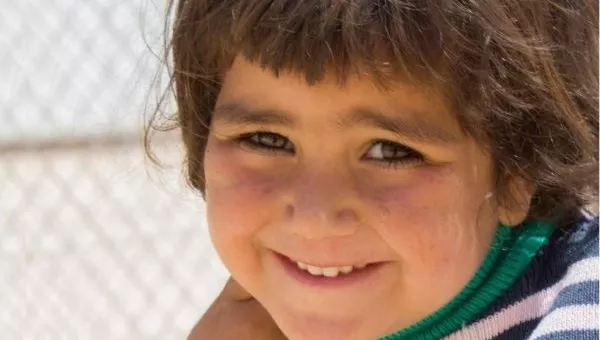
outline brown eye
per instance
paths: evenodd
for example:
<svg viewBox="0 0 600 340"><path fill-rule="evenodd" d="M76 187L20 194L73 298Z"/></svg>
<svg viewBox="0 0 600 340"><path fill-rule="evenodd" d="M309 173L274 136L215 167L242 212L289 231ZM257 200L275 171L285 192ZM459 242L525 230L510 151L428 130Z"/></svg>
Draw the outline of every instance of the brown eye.
<svg viewBox="0 0 600 340"><path fill-rule="evenodd" d="M288 148L289 141L285 137L272 133L258 133L253 135L250 139L257 144L275 148L283 149Z"/></svg>
<svg viewBox="0 0 600 340"><path fill-rule="evenodd" d="M405 157L411 153L410 149L399 144L390 142L384 142L383 141L374 143L367 153L367 158L374 160L381 160L400 159Z"/></svg>
<svg viewBox="0 0 600 340"><path fill-rule="evenodd" d="M279 134L270 132L257 132L244 135L240 138L240 142L246 145L256 149L261 149L269 151L278 151L293 152L294 148L292 143L285 137Z"/></svg>
<svg viewBox="0 0 600 340"><path fill-rule="evenodd" d="M424 161L424 156L412 149L401 144L389 141L375 141L363 157L363 159L392 167L409 164L420 163Z"/></svg>

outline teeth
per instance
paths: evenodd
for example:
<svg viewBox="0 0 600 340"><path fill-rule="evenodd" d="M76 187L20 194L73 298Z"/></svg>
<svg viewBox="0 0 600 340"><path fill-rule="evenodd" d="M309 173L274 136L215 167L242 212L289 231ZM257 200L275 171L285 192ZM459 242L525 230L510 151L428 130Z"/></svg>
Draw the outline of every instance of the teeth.
<svg viewBox="0 0 600 340"><path fill-rule="evenodd" d="M295 261L299 269L306 271L315 276L336 277L341 274L347 274L351 273L354 269L361 269L366 267L366 264L357 265L353 266L327 267L320 267L307 264L299 261Z"/></svg>
<svg viewBox="0 0 600 340"><path fill-rule="evenodd" d="M340 267L340 271L345 274L346 274L350 273L353 269L353 266L342 266L344 267Z"/></svg>
<svg viewBox="0 0 600 340"><path fill-rule="evenodd" d="M325 267L327 268L323 268L323 275L327 277L337 277L339 270L337 267Z"/></svg>
<svg viewBox="0 0 600 340"><path fill-rule="evenodd" d="M323 268L309 265L307 265L307 269L310 274L315 275L322 275L323 273Z"/></svg>

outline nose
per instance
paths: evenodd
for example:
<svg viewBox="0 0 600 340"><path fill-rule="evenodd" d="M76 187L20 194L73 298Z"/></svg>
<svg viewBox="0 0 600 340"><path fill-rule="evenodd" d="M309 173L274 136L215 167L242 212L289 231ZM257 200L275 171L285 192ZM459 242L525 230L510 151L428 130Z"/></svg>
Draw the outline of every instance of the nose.
<svg viewBox="0 0 600 340"><path fill-rule="evenodd" d="M336 167L314 167L310 168L297 169L291 180L290 190L285 203L285 222L286 228L290 228L290 232L306 239L320 239L332 237L350 235L355 233L361 222L360 203L355 177L350 171Z"/></svg>

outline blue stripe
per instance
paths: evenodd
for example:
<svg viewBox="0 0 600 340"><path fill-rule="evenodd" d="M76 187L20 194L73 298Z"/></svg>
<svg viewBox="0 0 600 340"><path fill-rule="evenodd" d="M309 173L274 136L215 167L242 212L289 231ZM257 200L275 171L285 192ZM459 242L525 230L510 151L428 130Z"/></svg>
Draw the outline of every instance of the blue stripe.
<svg viewBox="0 0 600 340"><path fill-rule="evenodd" d="M579 283L566 287L560 293L553 305L551 310L573 305L597 305L599 300L600 281L588 281Z"/></svg>
<svg viewBox="0 0 600 340"><path fill-rule="evenodd" d="M553 333L534 339L535 340L600 340L600 331L597 329L593 330L573 330L557 332ZM515 340L518 338L514 338Z"/></svg>

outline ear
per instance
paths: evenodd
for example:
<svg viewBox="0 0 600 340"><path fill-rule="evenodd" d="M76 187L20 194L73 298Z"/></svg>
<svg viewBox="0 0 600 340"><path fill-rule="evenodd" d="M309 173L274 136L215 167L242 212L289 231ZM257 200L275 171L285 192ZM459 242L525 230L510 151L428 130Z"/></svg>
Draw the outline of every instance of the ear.
<svg viewBox="0 0 600 340"><path fill-rule="evenodd" d="M508 190L504 191L504 195L498 203L498 218L501 223L508 226L516 226L522 223L528 215L531 204L531 200L535 191L534 187L521 178L513 177L511 176L506 183Z"/></svg>

